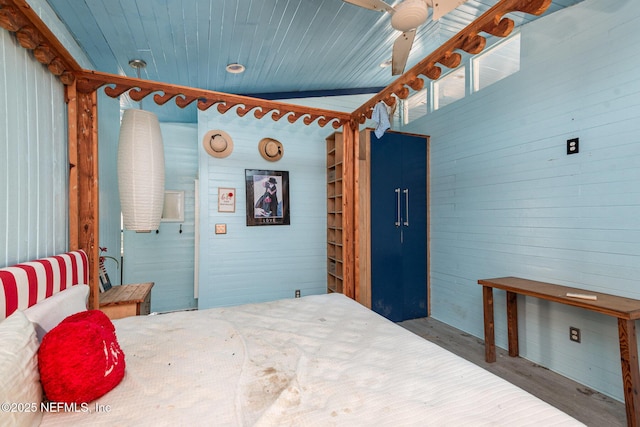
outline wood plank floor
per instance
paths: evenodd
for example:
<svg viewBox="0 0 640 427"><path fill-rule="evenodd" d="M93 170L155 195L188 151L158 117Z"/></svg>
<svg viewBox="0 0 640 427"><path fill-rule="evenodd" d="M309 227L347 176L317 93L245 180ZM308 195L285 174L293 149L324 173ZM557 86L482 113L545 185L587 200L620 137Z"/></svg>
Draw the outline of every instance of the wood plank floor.
<svg viewBox="0 0 640 427"><path fill-rule="evenodd" d="M484 361L484 341L478 338L431 318L421 318L402 322L398 325L482 367L514 384L563 411L589 426L602 427L626 426L626 417L624 404L608 397L525 359L509 357L507 351L496 347L497 362L489 364Z"/></svg>

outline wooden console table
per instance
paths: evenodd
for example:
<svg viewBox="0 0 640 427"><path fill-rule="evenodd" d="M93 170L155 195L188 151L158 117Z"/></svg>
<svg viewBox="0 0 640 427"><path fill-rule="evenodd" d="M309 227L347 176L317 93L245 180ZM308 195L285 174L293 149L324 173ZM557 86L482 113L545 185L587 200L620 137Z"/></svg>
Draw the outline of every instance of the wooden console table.
<svg viewBox="0 0 640 427"><path fill-rule="evenodd" d="M155 283L152 282L137 284L127 284L119 286L115 286L105 292L100 294L100 301L99 308L111 319L117 319L130 316L145 315L150 313L150 307L151 289Z"/></svg>
<svg viewBox="0 0 640 427"><path fill-rule="evenodd" d="M636 427L640 425L640 373L635 320L640 318L640 300L631 299L612 295L514 277L497 278L477 280L483 287L484 330L485 338L485 358L488 363L496 362L494 330L493 288L501 289L506 291L506 301L509 356L515 357L519 356L518 339L517 294L524 295L582 308L618 318L618 327L622 374L627 420L627 425ZM597 298L589 299L567 296L568 293Z"/></svg>

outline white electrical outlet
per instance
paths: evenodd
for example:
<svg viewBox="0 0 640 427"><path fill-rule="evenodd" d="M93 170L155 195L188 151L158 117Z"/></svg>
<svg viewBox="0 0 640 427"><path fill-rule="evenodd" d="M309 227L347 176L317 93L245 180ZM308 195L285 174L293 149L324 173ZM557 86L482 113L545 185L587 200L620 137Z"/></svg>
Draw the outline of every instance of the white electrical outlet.
<svg viewBox="0 0 640 427"><path fill-rule="evenodd" d="M570 340L575 342L579 343L581 342L580 329L574 327L570 327Z"/></svg>

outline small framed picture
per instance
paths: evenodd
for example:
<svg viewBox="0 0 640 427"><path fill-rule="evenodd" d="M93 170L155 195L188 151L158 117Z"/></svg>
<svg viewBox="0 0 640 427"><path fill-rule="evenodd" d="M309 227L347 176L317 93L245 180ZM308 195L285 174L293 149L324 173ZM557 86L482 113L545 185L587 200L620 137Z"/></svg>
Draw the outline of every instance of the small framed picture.
<svg viewBox="0 0 640 427"><path fill-rule="evenodd" d="M235 192L235 188L224 188L218 187L218 212L235 212L235 201L236 197Z"/></svg>
<svg viewBox="0 0 640 427"><path fill-rule="evenodd" d="M290 225L289 194L289 175L287 171L259 170L245 169L246 193L246 226L273 225Z"/></svg>

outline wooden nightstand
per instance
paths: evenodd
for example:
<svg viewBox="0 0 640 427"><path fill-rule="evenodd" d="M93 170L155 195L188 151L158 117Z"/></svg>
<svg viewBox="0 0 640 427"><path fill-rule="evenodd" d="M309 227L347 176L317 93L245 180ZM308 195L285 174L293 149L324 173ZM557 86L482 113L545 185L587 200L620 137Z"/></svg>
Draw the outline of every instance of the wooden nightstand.
<svg viewBox="0 0 640 427"><path fill-rule="evenodd" d="M151 289L155 283L148 281L147 283L122 285L113 287L107 291L100 294L100 310L104 312L111 320L138 315L146 315L150 313L150 307Z"/></svg>

